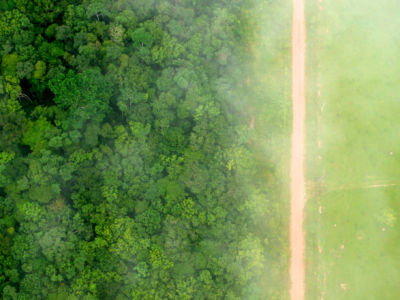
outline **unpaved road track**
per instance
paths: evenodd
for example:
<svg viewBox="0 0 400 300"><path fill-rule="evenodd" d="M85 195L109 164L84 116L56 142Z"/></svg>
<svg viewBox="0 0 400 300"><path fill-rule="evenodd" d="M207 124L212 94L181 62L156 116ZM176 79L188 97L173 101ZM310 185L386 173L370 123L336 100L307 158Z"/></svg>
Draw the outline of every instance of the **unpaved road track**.
<svg viewBox="0 0 400 300"><path fill-rule="evenodd" d="M293 0L292 49L292 111L293 115L292 124L292 141L290 175L291 179L290 228L290 278L291 282L290 293L291 300L303 300L305 293L305 233L303 229L303 212L305 200L304 156L305 124L305 43L306 37L304 7L304 0Z"/></svg>

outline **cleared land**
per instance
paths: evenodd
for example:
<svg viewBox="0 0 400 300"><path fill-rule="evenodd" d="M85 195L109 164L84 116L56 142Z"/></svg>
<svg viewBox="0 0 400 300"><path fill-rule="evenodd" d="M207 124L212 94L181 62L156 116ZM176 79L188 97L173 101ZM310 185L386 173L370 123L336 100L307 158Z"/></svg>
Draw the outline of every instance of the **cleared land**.
<svg viewBox="0 0 400 300"><path fill-rule="evenodd" d="M399 136L400 128L400 41L397 34L400 23L400 2L392 0L372 1L337 0L333 1L308 1L307 13L308 19L307 77L308 81L307 105L307 185L308 191L307 218L307 299L353 299L400 299L400 225L398 220L400 212L400 140Z"/></svg>

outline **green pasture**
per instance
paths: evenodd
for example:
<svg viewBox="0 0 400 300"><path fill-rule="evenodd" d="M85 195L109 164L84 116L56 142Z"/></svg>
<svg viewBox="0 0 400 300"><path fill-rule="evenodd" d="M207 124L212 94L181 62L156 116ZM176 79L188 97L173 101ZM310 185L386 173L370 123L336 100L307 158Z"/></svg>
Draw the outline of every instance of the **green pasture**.
<svg viewBox="0 0 400 300"><path fill-rule="evenodd" d="M307 1L307 174L308 201L307 206L307 299L337 299L366 300L400 299L400 70L400 2L393 0L370 1L342 0Z"/></svg>

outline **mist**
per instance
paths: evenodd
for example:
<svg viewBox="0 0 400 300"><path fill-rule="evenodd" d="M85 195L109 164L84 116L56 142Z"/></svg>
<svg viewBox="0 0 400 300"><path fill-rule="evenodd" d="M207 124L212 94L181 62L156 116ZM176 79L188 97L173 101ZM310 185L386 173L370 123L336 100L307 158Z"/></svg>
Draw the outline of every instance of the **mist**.
<svg viewBox="0 0 400 300"><path fill-rule="evenodd" d="M398 63L400 43L398 37L400 4L395 0L372 1L338 0L299 1L251 0L77 0L43 1L8 0L0 3L0 292L5 299L393 299L398 299L400 227L398 222L400 185L398 128L400 67ZM306 73L296 77L292 63L305 52L292 44L301 25L293 22L294 6L305 3L306 59L298 66ZM296 129L297 99L292 89L297 85L305 89L304 139L294 146ZM292 166L299 165L299 190L293 189ZM295 245L290 241L295 234L305 236L304 244ZM300 216L293 232L293 211ZM299 294L291 292L294 286L305 287ZM305 157L295 155L296 147L305 152Z"/></svg>
<svg viewBox="0 0 400 300"><path fill-rule="evenodd" d="M1 265L0 289L5 299L285 299L288 295L288 165L290 125L290 3L255 1L163 1L100 0L32 1L12 0L0 4L1 75L0 80L0 169Z"/></svg>

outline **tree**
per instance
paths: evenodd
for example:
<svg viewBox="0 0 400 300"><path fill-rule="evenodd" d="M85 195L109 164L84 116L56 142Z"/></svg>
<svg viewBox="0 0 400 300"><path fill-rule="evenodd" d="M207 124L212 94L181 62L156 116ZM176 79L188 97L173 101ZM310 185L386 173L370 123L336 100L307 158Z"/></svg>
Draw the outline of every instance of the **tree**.
<svg viewBox="0 0 400 300"><path fill-rule="evenodd" d="M70 39L72 36L71 28L67 25L60 25L62 26L58 26L55 31L57 31L56 32L55 36L57 40L61 40L62 41Z"/></svg>
<svg viewBox="0 0 400 300"><path fill-rule="evenodd" d="M91 119L100 123L104 118L106 113L110 109L108 105L112 93L111 90L111 82L103 75L101 73L99 69L95 68L96 69L88 69L81 73L76 73L71 71L67 73L67 75L60 74L49 82L50 88L55 95L55 99L54 100L60 107L68 110L70 115L70 120L65 123L67 127L71 126L78 129L82 128L84 121Z"/></svg>
<svg viewBox="0 0 400 300"><path fill-rule="evenodd" d="M55 136L59 133L59 130L52 125L45 117L39 117L39 119L35 121L29 121L27 125L26 130L22 138L22 143L26 145L30 146L31 150L38 153L43 149L47 148L48 146L49 139Z"/></svg>
<svg viewBox="0 0 400 300"><path fill-rule="evenodd" d="M105 0L0 0L0 267L0 291L5 299L224 299L264 299L273 294L264 292L257 282L261 276L271 278L274 271L266 261L266 255L280 262L282 241L270 234L281 222L272 194L265 186L265 168L256 162L254 152L246 142L250 135L247 122L241 113L248 105L244 96L250 91L241 88L248 63L243 44L248 42L241 20L250 13L244 0L191 1Z"/></svg>
<svg viewBox="0 0 400 300"><path fill-rule="evenodd" d="M97 21L101 21L105 19L105 18L109 18L111 15L111 14L105 2L106 1L97 0L95 0L91 2L87 8L86 12L88 17L90 18L92 17L96 17Z"/></svg>
<svg viewBox="0 0 400 300"><path fill-rule="evenodd" d="M0 14L0 41L2 45L10 44L14 46L19 44L23 45L27 45L31 43L33 38L33 26L27 16L20 12L20 10L14 9Z"/></svg>
<svg viewBox="0 0 400 300"><path fill-rule="evenodd" d="M45 25L51 22L54 22L61 12L65 11L65 7L68 2L64 1L40 0L13 0L17 9L30 18L34 22L43 25Z"/></svg>

